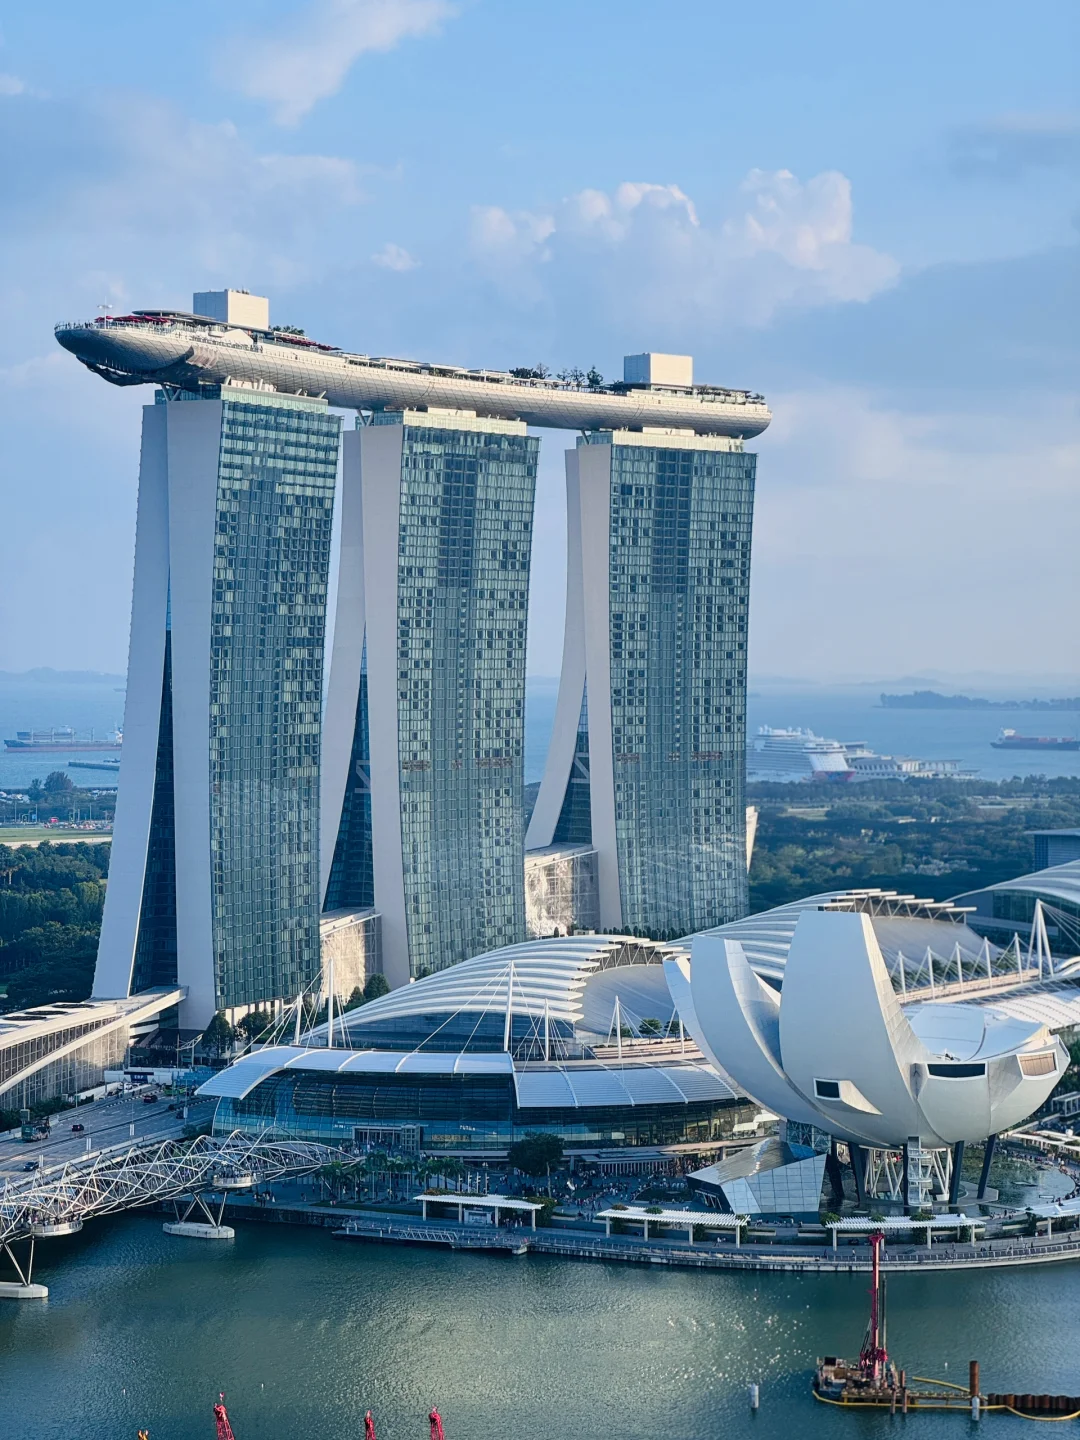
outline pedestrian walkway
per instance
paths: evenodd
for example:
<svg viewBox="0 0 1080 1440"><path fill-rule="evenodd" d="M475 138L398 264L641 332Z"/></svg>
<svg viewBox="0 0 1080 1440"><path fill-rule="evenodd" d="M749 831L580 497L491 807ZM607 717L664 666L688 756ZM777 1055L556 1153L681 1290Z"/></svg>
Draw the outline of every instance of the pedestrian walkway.
<svg viewBox="0 0 1080 1440"><path fill-rule="evenodd" d="M583 1228L563 1227L532 1230L524 1226L469 1225L366 1210L358 1207L289 1203L270 1206L238 1198L226 1206L229 1218L249 1218L332 1227L341 1237L383 1242L444 1245L452 1249L499 1250L593 1260L656 1264L688 1268L812 1273L860 1273L872 1270L870 1247L866 1245L845 1246L834 1252L830 1246L746 1243L737 1248L732 1241L688 1243L684 1240L623 1235L606 1236ZM1059 1236L980 1241L975 1244L897 1245L883 1251L882 1268L892 1273L995 1268L1080 1260L1080 1231L1071 1231Z"/></svg>

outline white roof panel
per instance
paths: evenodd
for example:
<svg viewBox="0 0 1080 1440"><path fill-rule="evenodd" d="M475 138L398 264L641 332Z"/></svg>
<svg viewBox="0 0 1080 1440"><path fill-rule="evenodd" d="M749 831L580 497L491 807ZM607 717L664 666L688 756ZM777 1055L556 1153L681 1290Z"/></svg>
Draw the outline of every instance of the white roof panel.
<svg viewBox="0 0 1080 1440"><path fill-rule="evenodd" d="M584 1068L566 1072L569 1083L579 1107L610 1106L625 1106L634 1102L621 1078L621 1072L615 1069Z"/></svg>
<svg viewBox="0 0 1080 1440"><path fill-rule="evenodd" d="M556 1069L519 1071L515 1077L517 1103L520 1108L562 1107L574 1107L578 1103L564 1071Z"/></svg>
<svg viewBox="0 0 1080 1440"><path fill-rule="evenodd" d="M242 1099L268 1075L283 1068L291 1060L306 1053L293 1047L269 1047L244 1057L228 1068L217 1073L196 1091L199 1096L235 1099Z"/></svg>
<svg viewBox="0 0 1080 1440"><path fill-rule="evenodd" d="M684 1103L684 1093L674 1085L668 1072L661 1068L635 1066L621 1069L619 1078L635 1104Z"/></svg>

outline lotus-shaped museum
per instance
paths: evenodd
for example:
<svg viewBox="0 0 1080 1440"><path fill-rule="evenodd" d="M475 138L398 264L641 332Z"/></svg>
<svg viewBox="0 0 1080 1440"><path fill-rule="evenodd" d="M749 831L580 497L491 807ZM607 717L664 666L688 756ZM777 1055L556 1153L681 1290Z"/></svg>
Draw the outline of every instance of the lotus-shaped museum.
<svg viewBox="0 0 1080 1440"><path fill-rule="evenodd" d="M808 909L800 914L787 955L781 994L755 973L739 940L717 933L694 937L690 958L667 961L669 981L683 1018L703 1052L758 1101L788 1119L813 1125L844 1141L876 1148L898 1149L913 1143L929 1150L984 1139L1025 1119L1045 1101L1068 1065L1068 1051L1043 1022L1021 1019L989 1004L926 1000L906 1006L894 988L869 914Z"/></svg>

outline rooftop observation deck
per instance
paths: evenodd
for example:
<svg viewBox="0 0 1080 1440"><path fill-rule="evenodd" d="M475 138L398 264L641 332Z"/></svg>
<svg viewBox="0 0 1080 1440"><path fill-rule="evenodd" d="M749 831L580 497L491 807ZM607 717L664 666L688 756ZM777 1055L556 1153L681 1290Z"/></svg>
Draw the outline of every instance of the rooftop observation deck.
<svg viewBox="0 0 1080 1440"><path fill-rule="evenodd" d="M572 429L655 430L749 438L764 431L772 418L762 396L749 390L709 385L648 385L625 382L592 383L575 371L556 377L525 368L513 372L347 352L289 329L254 330L179 312L139 311L123 316L64 322L54 327L58 342L103 378L119 385L153 383L191 389L232 380L269 384L283 393L323 395L334 405L361 410L416 408L459 409L482 416L519 419L536 426Z"/></svg>

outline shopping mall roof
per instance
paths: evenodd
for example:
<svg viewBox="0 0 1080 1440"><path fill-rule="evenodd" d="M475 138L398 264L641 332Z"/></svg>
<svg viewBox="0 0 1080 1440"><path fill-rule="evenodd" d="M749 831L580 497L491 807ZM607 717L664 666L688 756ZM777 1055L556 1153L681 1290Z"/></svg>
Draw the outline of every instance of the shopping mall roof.
<svg viewBox="0 0 1080 1440"><path fill-rule="evenodd" d="M1080 905L1080 859L1027 874L958 896L957 903L973 903L978 896L1005 891L1025 892Z"/></svg>
<svg viewBox="0 0 1080 1440"><path fill-rule="evenodd" d="M515 1015L566 1021L576 1025L585 1019L584 992L591 977L608 969L655 966L656 984L666 993L662 975L662 961L676 952L675 947L633 937L589 934L562 938L537 939L488 952L455 964L347 1013L343 1021L350 1030L405 1017L466 1012L505 1013L509 1006ZM325 1036L325 1026L312 1032L313 1037Z"/></svg>
<svg viewBox="0 0 1080 1440"><path fill-rule="evenodd" d="M710 1065L698 1059L667 1058L661 1062L641 1060L607 1063L599 1061L533 1062L515 1065L507 1052L405 1052L308 1047L270 1046L244 1057L206 1082L198 1092L202 1096L241 1100L272 1074L289 1071L318 1072L337 1075L502 1075L513 1078L519 1108L579 1108L732 1101L739 1098L736 1091Z"/></svg>

